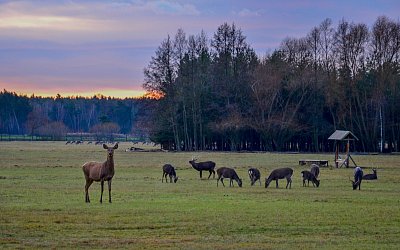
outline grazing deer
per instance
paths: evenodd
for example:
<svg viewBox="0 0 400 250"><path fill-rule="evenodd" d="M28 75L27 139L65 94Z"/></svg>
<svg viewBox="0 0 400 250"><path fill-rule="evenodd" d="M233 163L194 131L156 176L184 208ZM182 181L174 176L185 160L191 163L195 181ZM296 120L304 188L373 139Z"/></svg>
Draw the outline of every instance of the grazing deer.
<svg viewBox="0 0 400 250"><path fill-rule="evenodd" d="M225 188L223 181L224 178L229 178L230 180L230 187L233 186L233 180L234 180L238 183L239 187L242 187L242 181L238 176L235 170L231 168L224 167L220 167L222 168L217 169L217 173L218 177L217 182L217 186L218 188L218 183L221 179L221 182Z"/></svg>
<svg viewBox="0 0 400 250"><path fill-rule="evenodd" d="M200 172L200 178L202 178L202 171L209 171L210 174L209 175L208 179L210 178L211 174L213 174L213 178L215 178L215 173L214 169L216 165L215 162L212 161L200 162L197 163L195 162L197 159L192 158L192 160L188 162L192 165L192 167L195 169Z"/></svg>
<svg viewBox="0 0 400 250"><path fill-rule="evenodd" d="M362 177L363 180L376 180L377 178L377 170L374 168L372 169L373 173L371 174L367 174Z"/></svg>
<svg viewBox="0 0 400 250"><path fill-rule="evenodd" d="M353 190L356 190L358 186L359 191L360 190L361 184L363 177L363 172L361 168L360 167L356 167L354 171L354 180L353 182L350 178L350 182L351 181L353 186Z"/></svg>
<svg viewBox="0 0 400 250"><path fill-rule="evenodd" d="M258 180L260 184L261 187L260 172L258 169L254 168L250 168L248 171L249 177L251 181L251 185L252 187L257 180Z"/></svg>
<svg viewBox="0 0 400 250"><path fill-rule="evenodd" d="M104 181L108 181L109 199L110 204L111 202L111 182L114 175L114 160L113 158L114 150L118 148L118 142L113 147L109 147L105 144L103 144L103 148L107 150L107 159L104 163L98 162L89 162L85 163L82 167L86 181L85 190L85 201L90 204L89 194L88 190L90 186L94 181L99 182L100 180L101 186L101 194L100 203L102 203L102 199L104 187Z"/></svg>
<svg viewBox="0 0 400 250"><path fill-rule="evenodd" d="M302 173L303 181L303 185L305 188L306 184L306 180L308 181L307 186L309 186L309 182L311 181L314 187L319 187L320 183L320 181L316 179L315 175L312 172L305 170L300 173Z"/></svg>
<svg viewBox="0 0 400 250"><path fill-rule="evenodd" d="M315 178L318 178L320 171L319 166L315 164L311 164L311 168L310 171L313 175L314 173Z"/></svg>
<svg viewBox="0 0 400 250"><path fill-rule="evenodd" d="M176 172L174 167L170 164L166 164L163 166L163 170L162 183L164 179L164 176L167 183L167 175L168 175L170 179L170 183L172 183L172 178L174 181L174 183L176 183L178 179L177 175L176 177Z"/></svg>
<svg viewBox="0 0 400 250"><path fill-rule="evenodd" d="M293 169L289 168L280 168L272 171L268 178L267 177L265 183L265 187L266 189L269 185L271 181L275 180L276 182L276 188L278 188L278 180L286 178L287 182L286 189L287 189L289 185L289 188L291 188L291 185L292 181L291 177L293 174Z"/></svg>

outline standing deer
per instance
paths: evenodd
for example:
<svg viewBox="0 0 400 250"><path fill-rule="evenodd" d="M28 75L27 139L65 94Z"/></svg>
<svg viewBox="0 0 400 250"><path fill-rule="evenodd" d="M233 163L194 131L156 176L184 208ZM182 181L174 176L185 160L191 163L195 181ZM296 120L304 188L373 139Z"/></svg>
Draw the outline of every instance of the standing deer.
<svg viewBox="0 0 400 250"><path fill-rule="evenodd" d="M276 182L276 188L278 188L278 180L286 178L287 180L286 190L288 187L288 185L290 189L291 187L292 180L291 177L293 174L293 169L289 168L280 168L272 171L268 178L266 178L265 183L265 188L267 188L272 181L275 180Z"/></svg>
<svg viewBox="0 0 400 250"><path fill-rule="evenodd" d="M230 187L233 186L233 180L234 180L238 183L239 187L242 187L242 181L238 176L235 170L231 168L224 167L220 167L222 168L217 169L217 173L218 177L217 182L217 186L218 188L218 183L221 179L221 182L225 188L223 181L224 178L229 178L230 180Z"/></svg>
<svg viewBox="0 0 400 250"><path fill-rule="evenodd" d="M192 160L188 162L192 165L192 167L195 169L200 172L200 180L202 177L202 171L209 171L210 174L209 175L208 179L210 178L211 174L213 174L213 178L215 178L215 173L214 169L216 165L215 162L212 161L200 162L197 163L195 162L197 159L192 158Z"/></svg>
<svg viewBox="0 0 400 250"><path fill-rule="evenodd" d="M103 144L103 148L107 150L107 159L104 163L98 162L89 162L85 163L82 167L86 181L85 190L85 201L90 204L89 194L88 190L90 186L94 181L101 182L101 194L100 203L102 203L102 199L104 187L104 181L108 181L109 199L110 204L111 202L111 185L112 179L114 175L114 160L113 158L114 150L118 148L118 142L113 147L109 147L105 144Z"/></svg>

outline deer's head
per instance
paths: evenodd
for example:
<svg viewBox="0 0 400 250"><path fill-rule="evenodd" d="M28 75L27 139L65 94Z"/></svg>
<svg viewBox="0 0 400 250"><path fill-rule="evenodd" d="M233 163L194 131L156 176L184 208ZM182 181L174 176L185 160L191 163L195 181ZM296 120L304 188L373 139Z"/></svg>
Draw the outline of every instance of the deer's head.
<svg viewBox="0 0 400 250"><path fill-rule="evenodd" d="M112 158L114 153L114 150L118 148L118 143L116 143L113 147L109 147L105 144L103 144L103 148L107 150L108 157Z"/></svg>
<svg viewBox="0 0 400 250"><path fill-rule="evenodd" d="M356 190L358 186L360 181L354 182L356 181L351 180L349 176L350 183L351 182L352 182L353 190Z"/></svg>
<svg viewBox="0 0 400 250"><path fill-rule="evenodd" d="M190 164L193 164L198 160L197 157L193 156L192 155L192 160L189 161Z"/></svg>

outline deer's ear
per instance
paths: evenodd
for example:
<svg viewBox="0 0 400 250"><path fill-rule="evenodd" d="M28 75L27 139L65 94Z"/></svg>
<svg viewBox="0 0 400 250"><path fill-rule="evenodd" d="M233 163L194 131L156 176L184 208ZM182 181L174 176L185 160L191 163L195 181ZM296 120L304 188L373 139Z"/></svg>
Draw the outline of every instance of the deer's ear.
<svg viewBox="0 0 400 250"><path fill-rule="evenodd" d="M105 144L103 144L103 148L106 149L108 149L108 146Z"/></svg>
<svg viewBox="0 0 400 250"><path fill-rule="evenodd" d="M113 148L116 149L118 148L118 143L116 143Z"/></svg>

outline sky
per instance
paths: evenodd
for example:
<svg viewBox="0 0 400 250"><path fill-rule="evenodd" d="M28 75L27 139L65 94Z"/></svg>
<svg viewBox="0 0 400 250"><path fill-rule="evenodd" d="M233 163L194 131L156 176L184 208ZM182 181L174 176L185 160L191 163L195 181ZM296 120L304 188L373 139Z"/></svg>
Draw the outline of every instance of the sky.
<svg viewBox="0 0 400 250"><path fill-rule="evenodd" d="M261 56L278 48L282 40L288 37L303 37L327 18L331 19L335 28L341 19L351 22L364 23L370 28L379 16L384 15L394 20L399 21L400 0L273 0L201 0L197 1L165 0L146 1L142 0L117 0L113 1L97 0L12 0L0 0L0 92L4 89L21 94L41 96L54 96L58 93L62 96L91 96L98 94L122 98L142 96L145 92L142 87L144 79L143 70L149 63L157 48L168 35L174 36L179 28L183 29L187 35L197 35L203 30L210 39L219 26L225 23L234 24L241 29L251 47Z"/></svg>

